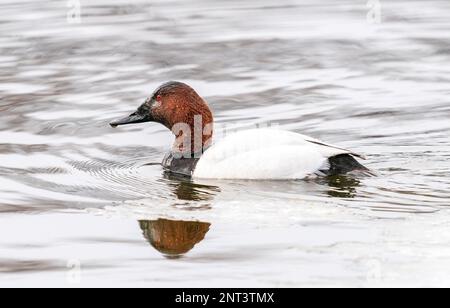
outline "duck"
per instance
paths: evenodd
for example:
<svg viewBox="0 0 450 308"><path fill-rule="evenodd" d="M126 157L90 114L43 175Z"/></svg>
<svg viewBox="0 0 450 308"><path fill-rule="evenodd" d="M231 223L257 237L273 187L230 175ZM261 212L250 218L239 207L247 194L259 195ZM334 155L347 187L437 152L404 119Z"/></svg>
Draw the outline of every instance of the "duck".
<svg viewBox="0 0 450 308"><path fill-rule="evenodd" d="M341 147L326 143L314 138L301 134L274 128L251 129L236 132L226 136L218 142L213 142L214 125L213 114L207 102L190 86L185 83L176 81L171 81L163 84L154 91L136 111L125 117L113 121L109 124L114 128L124 125L152 122L161 124L173 132L175 140L172 148L164 157L162 163L163 169L167 172L195 179L238 180L300 180L315 177L322 177L346 174L356 172L365 173L371 171L356 160L366 158L362 155Z"/></svg>

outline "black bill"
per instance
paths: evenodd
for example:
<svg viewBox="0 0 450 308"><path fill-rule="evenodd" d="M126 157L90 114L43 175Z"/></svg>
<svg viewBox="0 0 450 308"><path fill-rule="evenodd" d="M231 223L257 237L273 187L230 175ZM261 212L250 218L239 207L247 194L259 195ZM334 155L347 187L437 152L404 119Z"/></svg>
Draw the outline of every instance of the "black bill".
<svg viewBox="0 0 450 308"><path fill-rule="evenodd" d="M143 123L152 121L151 117L149 115L141 114L140 114L136 112L128 116L111 122L110 125L115 128L115 127L123 125L132 124Z"/></svg>

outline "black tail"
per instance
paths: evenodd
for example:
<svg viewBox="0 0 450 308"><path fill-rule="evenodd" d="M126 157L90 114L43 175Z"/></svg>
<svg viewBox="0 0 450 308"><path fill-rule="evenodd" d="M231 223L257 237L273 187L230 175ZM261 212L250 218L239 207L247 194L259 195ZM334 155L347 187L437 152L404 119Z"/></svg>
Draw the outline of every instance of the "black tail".
<svg viewBox="0 0 450 308"><path fill-rule="evenodd" d="M346 174L353 171L360 171L368 174L372 174L369 169L365 167L356 160L352 155L348 154L342 154L329 158L330 168L327 170L319 170L323 173L328 176L339 175Z"/></svg>

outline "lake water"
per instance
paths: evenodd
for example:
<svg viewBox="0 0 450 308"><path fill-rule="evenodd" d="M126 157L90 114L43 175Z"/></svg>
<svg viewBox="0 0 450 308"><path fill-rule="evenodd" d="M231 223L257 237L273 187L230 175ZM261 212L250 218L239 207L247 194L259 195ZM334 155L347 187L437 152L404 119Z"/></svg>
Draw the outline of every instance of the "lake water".
<svg viewBox="0 0 450 308"><path fill-rule="evenodd" d="M188 286L192 287L429 286L450 286L450 136L450 1L380 1L354 1L309 0L273 1L263 0L169 1L155 0L81 1L81 16L70 14L65 0L2 0L0 9L0 286ZM186 81L205 97L214 111L217 127L228 128L274 125L295 132L299 132L367 154L366 165L378 174L374 177L339 177L309 181L263 182L241 181L192 182L164 175L158 164L173 141L170 133L157 123L112 129L108 121L135 109L161 83L168 80Z"/></svg>

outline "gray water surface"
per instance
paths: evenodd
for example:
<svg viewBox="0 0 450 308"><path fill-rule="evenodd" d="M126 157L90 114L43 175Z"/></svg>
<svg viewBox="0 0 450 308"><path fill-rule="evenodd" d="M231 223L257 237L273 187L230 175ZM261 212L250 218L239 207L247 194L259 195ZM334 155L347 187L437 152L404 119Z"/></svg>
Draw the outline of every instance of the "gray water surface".
<svg viewBox="0 0 450 308"><path fill-rule="evenodd" d="M326 286L450 286L450 177L450 65L450 3L446 1L381 1L381 24L367 17L369 10L366 1L267 1L163 1L157 0L81 1L81 22L68 18L67 1L2 0L0 7L0 286L258 286L275 287ZM108 121L135 109L160 84L168 80L181 80L193 86L209 103L214 112L217 127L229 129L271 125L316 137L367 155L366 165L378 174L374 177L338 177L308 181L263 182L241 181L191 182L165 175L158 164L173 141L169 131L156 123L112 129Z"/></svg>

